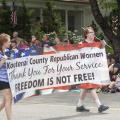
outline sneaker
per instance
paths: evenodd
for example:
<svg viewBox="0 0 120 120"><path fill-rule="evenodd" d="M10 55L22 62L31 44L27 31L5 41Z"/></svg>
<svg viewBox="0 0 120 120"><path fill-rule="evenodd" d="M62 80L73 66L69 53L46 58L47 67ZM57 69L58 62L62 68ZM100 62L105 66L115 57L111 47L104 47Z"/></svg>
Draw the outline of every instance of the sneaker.
<svg viewBox="0 0 120 120"><path fill-rule="evenodd" d="M98 108L98 112L101 113L107 110L108 108L109 110L109 107L104 105L102 105Z"/></svg>
<svg viewBox="0 0 120 120"><path fill-rule="evenodd" d="M89 112L90 110L85 108L84 106L79 106L81 107L77 107L76 110L78 112Z"/></svg>

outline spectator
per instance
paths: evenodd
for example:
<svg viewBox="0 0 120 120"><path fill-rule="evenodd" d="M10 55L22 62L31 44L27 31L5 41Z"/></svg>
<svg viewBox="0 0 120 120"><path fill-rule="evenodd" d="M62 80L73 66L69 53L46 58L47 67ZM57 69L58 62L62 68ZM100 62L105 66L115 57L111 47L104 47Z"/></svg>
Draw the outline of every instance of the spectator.
<svg viewBox="0 0 120 120"><path fill-rule="evenodd" d="M17 42L15 41L11 41L11 45L10 54L10 58L15 59L15 58L19 58L20 56L20 52L17 47Z"/></svg>
<svg viewBox="0 0 120 120"><path fill-rule="evenodd" d="M29 47L28 43L24 40L25 41L20 41L19 45L17 46L19 50L20 49L25 49Z"/></svg>
<svg viewBox="0 0 120 120"><path fill-rule="evenodd" d="M14 31L16 32L13 32L13 37L12 41L16 41L17 42L17 46L19 46L20 42L23 41L18 35L18 32Z"/></svg>
<svg viewBox="0 0 120 120"><path fill-rule="evenodd" d="M50 40L49 41L49 37L46 33L43 37L43 47L44 45L47 46L52 46L52 44Z"/></svg>
<svg viewBox="0 0 120 120"><path fill-rule="evenodd" d="M31 55L30 54L30 48L27 42L25 41L21 41L18 47L19 50L21 55L19 56L24 57Z"/></svg>
<svg viewBox="0 0 120 120"><path fill-rule="evenodd" d="M120 62L118 57L113 55L111 56L109 56L109 60L110 58L109 62L109 66L110 78L111 82L109 86L108 85L109 91L110 92L112 92L113 93L117 91L117 89L115 85L116 85L116 83L117 77L120 72Z"/></svg>
<svg viewBox="0 0 120 120"><path fill-rule="evenodd" d="M57 37L55 38L55 42L57 45L61 44L61 40Z"/></svg>
<svg viewBox="0 0 120 120"><path fill-rule="evenodd" d="M43 43L38 40L37 39L35 36L32 36L31 42L30 45L30 55L39 55L43 54Z"/></svg>

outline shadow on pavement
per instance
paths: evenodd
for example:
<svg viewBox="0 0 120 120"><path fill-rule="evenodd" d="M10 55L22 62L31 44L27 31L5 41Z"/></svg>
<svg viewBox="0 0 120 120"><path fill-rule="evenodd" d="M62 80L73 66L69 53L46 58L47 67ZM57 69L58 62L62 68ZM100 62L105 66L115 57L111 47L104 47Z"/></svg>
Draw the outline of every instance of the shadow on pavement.
<svg viewBox="0 0 120 120"><path fill-rule="evenodd" d="M44 120L61 120L70 119L78 117L84 117L98 115L104 115L109 113L97 113L87 112L83 112L85 113L80 113L76 115L69 116L57 117L53 118L41 119Z"/></svg>

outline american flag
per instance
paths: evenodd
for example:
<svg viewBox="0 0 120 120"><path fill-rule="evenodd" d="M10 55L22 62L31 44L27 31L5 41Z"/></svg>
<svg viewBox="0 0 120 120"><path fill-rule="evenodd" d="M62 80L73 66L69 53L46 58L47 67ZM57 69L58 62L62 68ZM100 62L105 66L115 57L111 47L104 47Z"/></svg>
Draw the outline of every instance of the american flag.
<svg viewBox="0 0 120 120"><path fill-rule="evenodd" d="M17 25L17 14L15 6L15 5L14 1L12 6L11 13L11 22L13 25L13 26Z"/></svg>

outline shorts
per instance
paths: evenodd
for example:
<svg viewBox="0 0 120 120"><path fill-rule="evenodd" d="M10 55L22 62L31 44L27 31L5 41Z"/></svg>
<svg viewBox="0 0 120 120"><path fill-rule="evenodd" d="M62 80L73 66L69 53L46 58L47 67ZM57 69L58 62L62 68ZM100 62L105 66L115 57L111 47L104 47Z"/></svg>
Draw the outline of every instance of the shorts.
<svg viewBox="0 0 120 120"><path fill-rule="evenodd" d="M0 82L0 90L9 89L10 89L10 87L9 83L1 81Z"/></svg>

